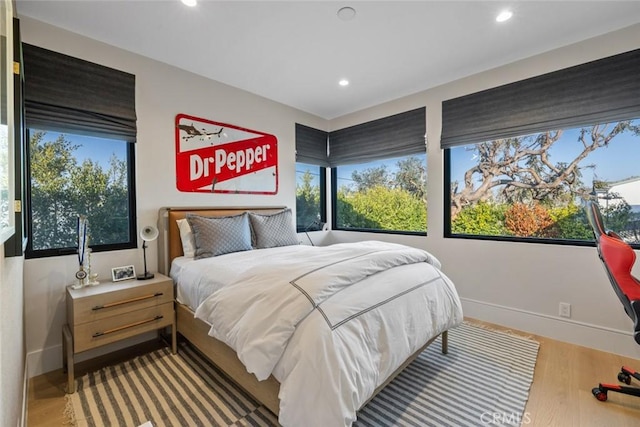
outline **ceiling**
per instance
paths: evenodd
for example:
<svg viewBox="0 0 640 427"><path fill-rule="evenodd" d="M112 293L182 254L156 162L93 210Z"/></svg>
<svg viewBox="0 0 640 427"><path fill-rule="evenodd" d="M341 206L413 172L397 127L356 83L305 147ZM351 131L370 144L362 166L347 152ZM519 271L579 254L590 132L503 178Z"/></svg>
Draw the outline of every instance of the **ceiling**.
<svg viewBox="0 0 640 427"><path fill-rule="evenodd" d="M327 119L337 117L521 59L640 22L640 1L287 1L230 1L202 0L194 7L187 7L178 0L155 0L104 1L90 0L60 1L16 0L18 16L27 16L248 91ZM344 6L351 6L357 12L353 19L345 21L338 18L337 11ZM498 24L494 18L504 8L512 9L513 18ZM337 82L344 77L350 81L350 86L340 87Z"/></svg>

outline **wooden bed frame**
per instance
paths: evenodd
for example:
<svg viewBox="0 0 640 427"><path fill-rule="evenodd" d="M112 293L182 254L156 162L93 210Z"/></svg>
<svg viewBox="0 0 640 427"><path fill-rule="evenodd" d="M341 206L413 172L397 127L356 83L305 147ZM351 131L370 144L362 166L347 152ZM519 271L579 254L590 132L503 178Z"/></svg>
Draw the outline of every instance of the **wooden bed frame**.
<svg viewBox="0 0 640 427"><path fill-rule="evenodd" d="M266 381L258 381L256 377L248 372L237 356L235 351L222 342L208 335L209 325L205 322L195 318L194 313L190 308L176 301L177 325L177 331L226 374L237 384L276 415L279 413L279 400L278 395L280 384L272 375ZM186 217L187 212L204 216L215 217L234 215L247 211L262 213L274 213L285 207L241 207L235 208L179 207L177 208L161 208L158 217L159 240L158 247L158 267L160 272L168 276L172 260L183 254L179 231L176 221ZM374 393L364 406L435 340L437 336L429 341L421 348L407 359ZM442 335L442 353L446 355L448 348L448 332L444 331Z"/></svg>

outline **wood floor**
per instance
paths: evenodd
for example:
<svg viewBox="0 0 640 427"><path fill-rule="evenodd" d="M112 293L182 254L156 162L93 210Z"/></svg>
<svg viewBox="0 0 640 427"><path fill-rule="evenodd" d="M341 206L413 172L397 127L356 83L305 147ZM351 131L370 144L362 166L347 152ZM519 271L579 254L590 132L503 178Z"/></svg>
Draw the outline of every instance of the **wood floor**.
<svg viewBox="0 0 640 427"><path fill-rule="evenodd" d="M525 334L510 330L514 333L529 336L540 343L540 348L530 395L522 422L522 426L577 427L599 426L634 427L640 426L640 398L609 392L609 401L600 403L591 395L591 389L600 382L617 383L617 373L622 365L640 370L640 360L631 359L538 336ZM60 369L34 378L29 381L27 427L64 426L66 421L64 411L66 402L64 390L66 377ZM105 363L112 363L150 351L162 344L158 342L150 342L136 347L135 349L112 354L99 359L82 363L76 366L76 377ZM498 326L467 319L471 322L482 324L498 330L505 329Z"/></svg>

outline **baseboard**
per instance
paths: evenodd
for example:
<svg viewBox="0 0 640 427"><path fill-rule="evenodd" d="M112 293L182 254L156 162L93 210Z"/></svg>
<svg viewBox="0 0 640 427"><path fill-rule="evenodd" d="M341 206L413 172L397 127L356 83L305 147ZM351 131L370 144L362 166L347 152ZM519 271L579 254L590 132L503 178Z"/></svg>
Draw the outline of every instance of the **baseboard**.
<svg viewBox="0 0 640 427"><path fill-rule="evenodd" d="M34 351L28 353L26 359L27 359L28 375L29 378L62 368L62 345L58 345Z"/></svg>
<svg viewBox="0 0 640 427"><path fill-rule="evenodd" d="M22 407L22 411L21 418L18 425L19 427L23 427L27 426L27 414L28 406L27 408L28 400L28 385L29 381L28 370L28 364L26 356L25 361L23 372L23 384Z"/></svg>
<svg viewBox="0 0 640 427"><path fill-rule="evenodd" d="M624 331L601 326L524 310L466 298L461 298L465 317L472 318L546 337L631 358L640 359L640 347L635 342L630 331Z"/></svg>

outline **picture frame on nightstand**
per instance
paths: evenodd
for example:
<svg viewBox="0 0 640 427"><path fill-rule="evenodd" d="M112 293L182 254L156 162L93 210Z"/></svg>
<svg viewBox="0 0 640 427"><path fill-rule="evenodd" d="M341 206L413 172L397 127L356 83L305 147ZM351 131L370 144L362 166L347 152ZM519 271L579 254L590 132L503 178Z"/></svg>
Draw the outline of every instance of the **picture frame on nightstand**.
<svg viewBox="0 0 640 427"><path fill-rule="evenodd" d="M115 282L127 280L134 279L136 278L135 269L133 265L117 267L112 268L112 281Z"/></svg>

